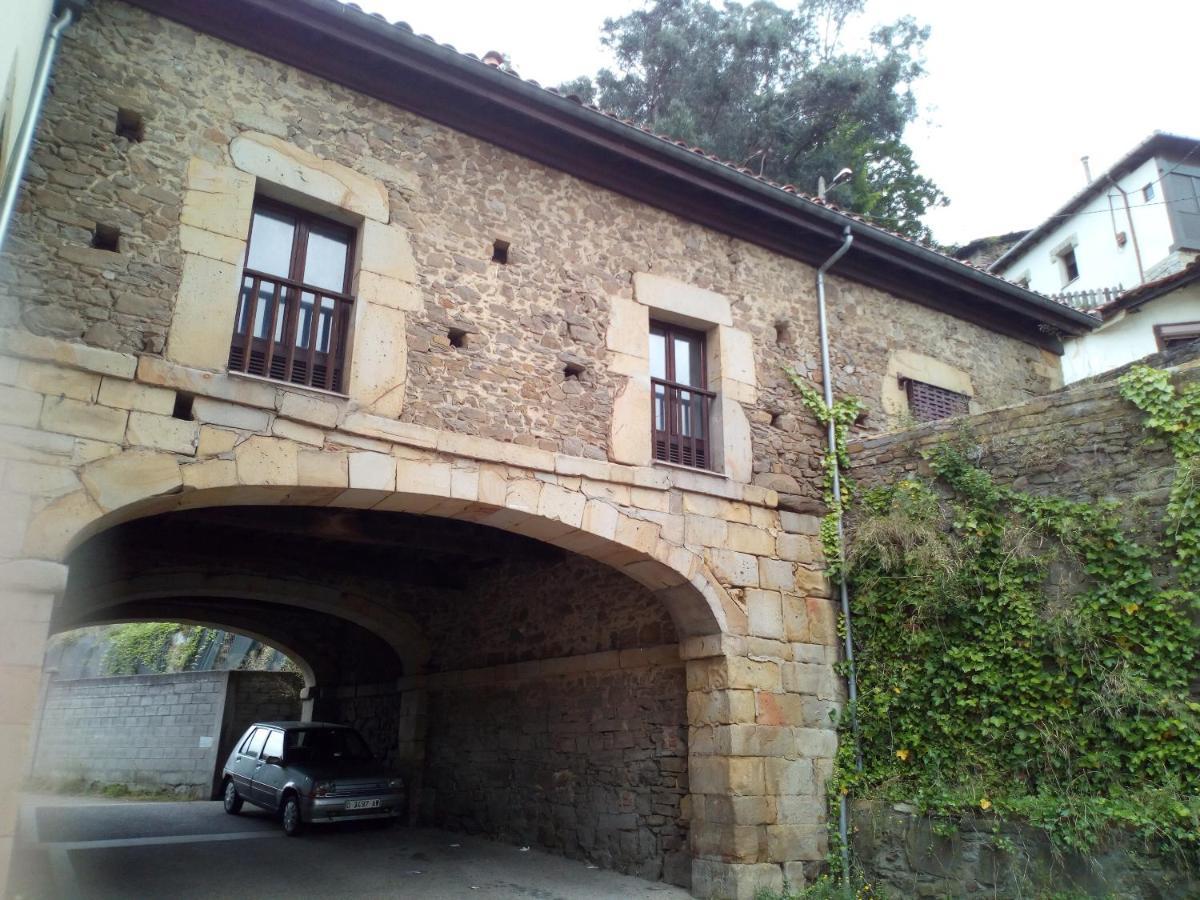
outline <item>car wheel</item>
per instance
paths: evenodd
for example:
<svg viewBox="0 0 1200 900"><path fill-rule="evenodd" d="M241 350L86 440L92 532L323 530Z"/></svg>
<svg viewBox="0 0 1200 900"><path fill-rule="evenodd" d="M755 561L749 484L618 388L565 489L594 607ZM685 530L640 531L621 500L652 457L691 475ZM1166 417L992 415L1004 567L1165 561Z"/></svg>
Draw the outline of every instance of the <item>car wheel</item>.
<svg viewBox="0 0 1200 900"><path fill-rule="evenodd" d="M238 814L243 806L243 799L238 794L235 786L232 780L226 780L225 789L223 795L223 803L225 812L232 815Z"/></svg>
<svg viewBox="0 0 1200 900"><path fill-rule="evenodd" d="M290 837L298 836L303 829L300 806L297 798L293 795L288 797L284 803L281 815L282 826L285 834Z"/></svg>

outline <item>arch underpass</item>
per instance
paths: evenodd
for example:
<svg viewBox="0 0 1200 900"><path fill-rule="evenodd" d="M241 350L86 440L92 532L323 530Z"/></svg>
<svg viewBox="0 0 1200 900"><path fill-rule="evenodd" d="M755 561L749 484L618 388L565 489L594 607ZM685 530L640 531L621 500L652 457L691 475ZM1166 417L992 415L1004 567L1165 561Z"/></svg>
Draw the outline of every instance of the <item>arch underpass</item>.
<svg viewBox="0 0 1200 900"><path fill-rule="evenodd" d="M134 619L208 624L252 636L285 651L305 674L305 715L353 724L409 781L413 813L423 821L550 849L646 877L684 881L690 865L683 799L687 792L687 689L672 612L655 591L599 561L526 535L470 522L399 512L304 506L211 506L127 519L80 541L68 555L69 582L52 620L53 631Z"/></svg>

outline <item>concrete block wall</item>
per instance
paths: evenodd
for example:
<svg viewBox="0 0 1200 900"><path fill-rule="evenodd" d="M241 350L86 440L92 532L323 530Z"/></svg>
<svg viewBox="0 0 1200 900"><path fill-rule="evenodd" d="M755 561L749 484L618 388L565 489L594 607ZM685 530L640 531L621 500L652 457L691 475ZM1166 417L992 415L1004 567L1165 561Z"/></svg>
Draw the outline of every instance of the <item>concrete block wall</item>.
<svg viewBox="0 0 1200 900"><path fill-rule="evenodd" d="M222 763L220 738L228 710L246 722L288 711L278 698L281 686L292 683L293 709L298 710L299 681L287 673L192 672L54 681L48 686L35 752L32 776L55 784L78 783L84 787L123 785L131 789L170 791L185 797L206 798L211 794L215 769Z"/></svg>

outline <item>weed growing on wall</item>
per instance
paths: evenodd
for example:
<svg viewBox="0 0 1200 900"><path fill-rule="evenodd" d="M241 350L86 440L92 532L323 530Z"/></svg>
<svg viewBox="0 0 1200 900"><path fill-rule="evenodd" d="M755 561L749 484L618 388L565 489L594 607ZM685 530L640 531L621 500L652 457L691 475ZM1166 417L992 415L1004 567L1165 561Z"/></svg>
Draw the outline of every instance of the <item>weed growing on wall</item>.
<svg viewBox="0 0 1200 900"><path fill-rule="evenodd" d="M859 796L913 802L931 811L951 813L971 808L1002 816L1016 815L1046 829L1061 847L1089 851L1110 826L1123 826L1154 844L1194 852L1200 850L1200 705L1190 691L1200 663L1200 386L1174 387L1167 373L1139 366L1120 380L1122 395L1144 412L1147 432L1171 446L1177 465L1159 543L1140 543L1124 528L1116 506L1034 496L999 485L971 461L965 447L950 441L927 454L932 479L906 479L865 493L856 504L846 558L855 620L863 772L841 764L837 784Z"/></svg>
<svg viewBox="0 0 1200 900"><path fill-rule="evenodd" d="M173 623L139 622L111 626L104 635L108 645L104 658L104 668L108 675L126 675L185 671L190 669L200 651L212 638L215 633L212 629Z"/></svg>

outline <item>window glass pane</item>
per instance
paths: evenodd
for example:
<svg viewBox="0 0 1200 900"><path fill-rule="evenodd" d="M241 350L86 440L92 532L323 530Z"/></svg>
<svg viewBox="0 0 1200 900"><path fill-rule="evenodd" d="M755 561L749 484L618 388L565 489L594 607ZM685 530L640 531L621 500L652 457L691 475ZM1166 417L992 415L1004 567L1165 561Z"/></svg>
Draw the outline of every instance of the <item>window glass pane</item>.
<svg viewBox="0 0 1200 900"><path fill-rule="evenodd" d="M283 754L283 733L278 731L271 731L267 739L263 753L264 758L272 756L282 758Z"/></svg>
<svg viewBox="0 0 1200 900"><path fill-rule="evenodd" d="M700 380L702 371L701 350L701 342L691 337L673 336L673 359L675 370L675 381L684 384L700 387L704 387Z"/></svg>
<svg viewBox="0 0 1200 900"><path fill-rule="evenodd" d="M283 213L266 209L255 209L247 262L248 268L285 278L290 276L290 265L296 229L295 220Z"/></svg>
<svg viewBox="0 0 1200 900"><path fill-rule="evenodd" d="M653 385L654 393L654 407L653 411L654 429L658 431L666 431L666 390L664 385Z"/></svg>
<svg viewBox="0 0 1200 900"><path fill-rule="evenodd" d="M262 748L267 735L267 730L259 727L255 732L244 751L247 755L257 756Z"/></svg>
<svg viewBox="0 0 1200 900"><path fill-rule="evenodd" d="M650 333L650 377L666 380L667 376L666 357L666 340L664 334Z"/></svg>
<svg viewBox="0 0 1200 900"><path fill-rule="evenodd" d="M347 234L342 230L337 230L318 224L312 224L308 238L303 281L307 285L339 293L344 291L349 244Z"/></svg>

